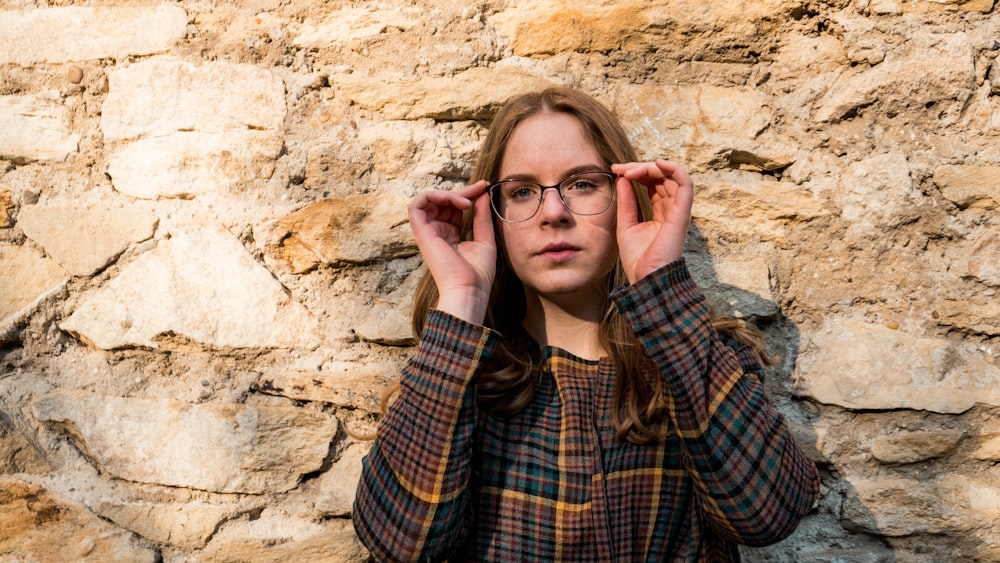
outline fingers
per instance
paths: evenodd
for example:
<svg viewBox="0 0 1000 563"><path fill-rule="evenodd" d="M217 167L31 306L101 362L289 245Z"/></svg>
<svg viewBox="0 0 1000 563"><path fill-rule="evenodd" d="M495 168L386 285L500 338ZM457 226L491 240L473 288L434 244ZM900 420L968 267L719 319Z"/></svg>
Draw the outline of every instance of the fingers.
<svg viewBox="0 0 1000 563"><path fill-rule="evenodd" d="M473 241L485 242L491 245L495 245L494 230L494 226L489 198L481 195L473 201L474 208L473 215Z"/></svg>
<svg viewBox="0 0 1000 563"><path fill-rule="evenodd" d="M692 180L686 169L678 163L661 158L651 162L636 162L616 164L612 165L612 171L631 180L648 185L657 183L669 178L679 185L692 185Z"/></svg>
<svg viewBox="0 0 1000 563"><path fill-rule="evenodd" d="M639 212L637 199L630 180L624 177L619 177L616 182L616 196L618 200L617 209L617 225L618 233L639 222Z"/></svg>

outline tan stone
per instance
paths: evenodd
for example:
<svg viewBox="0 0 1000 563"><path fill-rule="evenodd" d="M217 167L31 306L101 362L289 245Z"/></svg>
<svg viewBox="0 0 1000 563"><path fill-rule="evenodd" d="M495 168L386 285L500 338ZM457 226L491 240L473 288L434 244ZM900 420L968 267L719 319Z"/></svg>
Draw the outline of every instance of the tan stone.
<svg viewBox="0 0 1000 563"><path fill-rule="evenodd" d="M940 190L943 196L963 210L968 208L997 209L1000 205L1000 191L998 187L997 179L1000 175L1000 166L941 165L934 170L933 180Z"/></svg>
<svg viewBox="0 0 1000 563"><path fill-rule="evenodd" d="M13 223L12 215L15 208L12 192L6 189L0 189L0 228L9 228Z"/></svg>
<svg viewBox="0 0 1000 563"><path fill-rule="evenodd" d="M277 510L266 510L260 517L252 521L241 521L230 523L217 534L205 549L188 559L194 562L229 563L241 563L251 561L258 563L286 563L290 561L302 561L360 563L368 560L369 554L357 538L349 519L336 518L319 522L309 521L294 517Z"/></svg>
<svg viewBox="0 0 1000 563"><path fill-rule="evenodd" d="M942 457L954 451L963 436L963 432L959 430L924 430L922 431L899 431L877 437L871 447L872 455L881 462L891 464L907 464Z"/></svg>
<svg viewBox="0 0 1000 563"><path fill-rule="evenodd" d="M210 347L312 347L318 340L316 319L303 305L292 299L272 274L252 258L243 246L232 234L217 228L185 229L173 229L170 238L123 267L122 271L106 285L86 294L74 312L61 324L62 328L103 349L133 346L158 347L161 336L179 335Z"/></svg>
<svg viewBox="0 0 1000 563"><path fill-rule="evenodd" d="M144 502L103 502L94 509L102 516L120 526L154 542L185 548L200 548L204 546L222 522L248 510L237 506L213 505L202 502L194 502L159 504Z"/></svg>
<svg viewBox="0 0 1000 563"><path fill-rule="evenodd" d="M324 366L323 371L286 371L270 375L262 375L254 387L259 392L287 397L299 401L312 401L326 403L342 407L359 407L371 412L379 412L382 392L387 385L398 377L402 365L350 362L333 362Z"/></svg>
<svg viewBox="0 0 1000 563"><path fill-rule="evenodd" d="M316 511L325 516L336 517L348 517L352 514L354 500L362 469L362 459L367 455L371 448L371 442L360 442L351 445L345 450L327 472L320 476L317 484L318 490L315 501Z"/></svg>
<svg viewBox="0 0 1000 563"><path fill-rule="evenodd" d="M11 318L58 289L67 281L66 272L58 263L27 246L16 246L0 242L0 285L3 289L0 295L0 325L16 320Z"/></svg>
<svg viewBox="0 0 1000 563"><path fill-rule="evenodd" d="M71 275L82 276L90 275L106 266L131 244L150 238L153 234L157 221L156 217L147 210L139 208L121 208L117 209L47 208L36 206L25 206L18 216L18 224L25 234L37 242ZM66 236L67 226L72 230L72 236Z"/></svg>
<svg viewBox="0 0 1000 563"><path fill-rule="evenodd" d="M793 383L800 392L821 402L856 409L913 409L947 413L961 413L978 403L1000 405L1000 367L985 360L981 353L970 352L955 343L940 339L913 336L902 331L845 318L831 318L818 332L803 334Z"/></svg>
<svg viewBox="0 0 1000 563"><path fill-rule="evenodd" d="M278 220L270 234L271 244L267 251L289 264L293 272L304 273L321 264L354 263L366 263L381 259L390 259L414 255L417 250L408 225L406 210L408 200L389 194L373 194L341 199L327 199L316 202Z"/></svg>
<svg viewBox="0 0 1000 563"><path fill-rule="evenodd" d="M155 6L60 7L19 12L9 11L0 12L0 28L6 31L0 38L0 62L9 62L29 66L34 63L53 63L108 58L124 58L130 55L148 55L165 50L186 34L187 14L182 7L165 2Z"/></svg>
<svg viewBox="0 0 1000 563"><path fill-rule="evenodd" d="M36 401L32 409L39 420L62 426L75 436L82 451L87 452L101 468L120 479L226 493L257 494L286 491L295 487L302 475L320 469L338 425L337 420L329 415L285 407L251 406L239 404L187 404L179 401L112 397L77 391L56 391Z"/></svg>
<svg viewBox="0 0 1000 563"><path fill-rule="evenodd" d="M92 562L115 561L151 562L159 560L157 553L140 545L132 535L107 524L84 507L61 499L43 488L14 479L0 479L0 551L6 559L13 561L81 561Z"/></svg>
<svg viewBox="0 0 1000 563"><path fill-rule="evenodd" d="M339 93L366 109L380 113L386 120L430 118L447 121L489 119L501 103L513 96L528 90L540 89L555 83L545 77L514 65L500 65L492 68L475 67L451 77L429 77L411 82L396 84L393 88L371 89L371 79L365 76L337 75L334 86Z"/></svg>
<svg viewBox="0 0 1000 563"><path fill-rule="evenodd" d="M995 287L1000 286L1000 235L994 234L985 234L976 242L971 251L968 263L968 274L982 282Z"/></svg>
<svg viewBox="0 0 1000 563"><path fill-rule="evenodd" d="M971 455L974 459L988 461L1000 461L1000 432L988 434L979 438L978 447Z"/></svg>
<svg viewBox="0 0 1000 563"><path fill-rule="evenodd" d="M34 161L61 160L78 150L79 136L68 129L69 111L61 102L50 95L34 95L32 96L0 96L0 122L5 126L0 129L0 158L8 159L18 163L25 163Z"/></svg>

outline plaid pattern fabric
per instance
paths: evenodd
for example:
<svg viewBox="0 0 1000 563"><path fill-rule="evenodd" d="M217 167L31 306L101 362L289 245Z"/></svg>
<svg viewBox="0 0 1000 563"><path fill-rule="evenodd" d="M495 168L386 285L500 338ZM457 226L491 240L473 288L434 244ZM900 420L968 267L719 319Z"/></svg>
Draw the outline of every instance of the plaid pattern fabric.
<svg viewBox="0 0 1000 563"><path fill-rule="evenodd" d="M378 560L559 561L738 561L737 544L766 545L788 536L812 506L820 488L815 467L792 442L783 419L766 400L752 355L737 344L723 342L711 328L704 299L681 260L611 296L661 370L671 392L671 430L665 440L647 446L618 441L610 417L615 375L611 360L588 361L552 347L543 349L536 369L539 380L532 405L511 418L497 418L476 408L474 375L502 337L498 334L435 311L429 314L420 346L405 368L400 395L380 425L379 434L365 460L354 509L355 529Z"/></svg>

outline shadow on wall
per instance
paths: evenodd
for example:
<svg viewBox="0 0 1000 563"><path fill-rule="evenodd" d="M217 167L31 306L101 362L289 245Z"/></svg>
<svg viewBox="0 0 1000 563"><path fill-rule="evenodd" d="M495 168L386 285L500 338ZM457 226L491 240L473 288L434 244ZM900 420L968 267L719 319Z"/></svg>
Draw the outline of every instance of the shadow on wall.
<svg viewBox="0 0 1000 563"><path fill-rule="evenodd" d="M820 406L796 396L791 380L798 360L801 339L798 327L781 313L780 306L774 299L772 270L764 260L746 255L711 256L706 236L692 223L684 256L692 273L716 313L745 319L766 333L766 352L777 359L777 364L767 371L765 388L771 402L785 417L799 445L820 470L822 489L820 502L802 522L794 534L778 544L763 548L740 548L743 560L750 563L776 562L817 563L833 561L856 563L889 563L897 560L892 549L882 538L845 528L845 521L875 521L867 511L849 482L841 476L833 462L822 452L821 431L815 423L820 417ZM850 518L844 519L845 511L851 511Z"/></svg>

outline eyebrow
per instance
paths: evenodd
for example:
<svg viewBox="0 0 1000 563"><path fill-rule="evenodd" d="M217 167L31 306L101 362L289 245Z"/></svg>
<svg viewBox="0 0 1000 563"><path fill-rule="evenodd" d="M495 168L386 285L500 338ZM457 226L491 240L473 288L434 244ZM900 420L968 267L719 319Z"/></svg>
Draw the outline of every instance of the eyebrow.
<svg viewBox="0 0 1000 563"><path fill-rule="evenodd" d="M608 167L596 164L586 164L571 168L564 173L563 179L579 174L591 172L610 172ZM537 176L530 174L512 174L497 181L518 180L523 180L537 183Z"/></svg>

